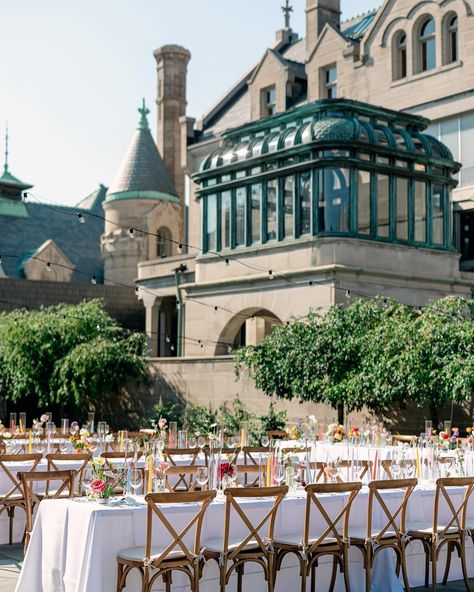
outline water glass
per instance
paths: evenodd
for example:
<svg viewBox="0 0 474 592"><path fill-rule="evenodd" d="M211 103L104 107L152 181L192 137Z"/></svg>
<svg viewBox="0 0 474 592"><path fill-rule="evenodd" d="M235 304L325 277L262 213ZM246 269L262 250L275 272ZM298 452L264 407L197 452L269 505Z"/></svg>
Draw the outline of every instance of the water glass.
<svg viewBox="0 0 474 592"><path fill-rule="evenodd" d="M24 412L20 412L19 415L19 424L21 434L26 432L26 413Z"/></svg>
<svg viewBox="0 0 474 592"><path fill-rule="evenodd" d="M15 412L11 412L10 415L10 421L9 426L12 432L12 434L15 430L17 423L17 413Z"/></svg>
<svg viewBox="0 0 474 592"><path fill-rule="evenodd" d="M187 431L185 430L180 430L178 433L178 447L181 448L187 448L187 443L188 445L187 438Z"/></svg>
<svg viewBox="0 0 474 592"><path fill-rule="evenodd" d="M444 430L450 437L452 434L452 422L449 420L445 421L444 422Z"/></svg>
<svg viewBox="0 0 474 592"><path fill-rule="evenodd" d="M430 439L432 435L432 421L430 420L426 420L425 423L425 432L426 438Z"/></svg>
<svg viewBox="0 0 474 592"><path fill-rule="evenodd" d="M196 476L196 480L202 489L206 484L209 480L208 469L207 467L200 467L197 469Z"/></svg>
<svg viewBox="0 0 474 592"><path fill-rule="evenodd" d="M134 492L134 494L137 494L137 490L141 487L143 482L143 478L142 471L136 467L131 470L130 477L130 484Z"/></svg>
<svg viewBox="0 0 474 592"><path fill-rule="evenodd" d="M65 435L69 433L69 419L65 418L64 417L61 421L61 434Z"/></svg>

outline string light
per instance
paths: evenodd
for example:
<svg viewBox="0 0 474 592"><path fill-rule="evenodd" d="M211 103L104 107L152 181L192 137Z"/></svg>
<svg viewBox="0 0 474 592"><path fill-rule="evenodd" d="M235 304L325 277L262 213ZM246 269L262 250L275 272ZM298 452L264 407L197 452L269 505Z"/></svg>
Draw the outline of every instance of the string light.
<svg viewBox="0 0 474 592"><path fill-rule="evenodd" d="M268 272L268 276L270 280L273 280L274 279L273 270L269 270Z"/></svg>
<svg viewBox="0 0 474 592"><path fill-rule="evenodd" d="M171 343L169 342L171 341L169 336L166 336L165 339L167 343Z"/></svg>
<svg viewBox="0 0 474 592"><path fill-rule="evenodd" d="M218 306L214 306L214 311L217 312L218 312Z"/></svg>
<svg viewBox="0 0 474 592"><path fill-rule="evenodd" d="M182 243L179 243L178 248L177 246L177 251L181 256L183 248L183 247Z"/></svg>
<svg viewBox="0 0 474 592"><path fill-rule="evenodd" d="M51 270L51 263L49 262L46 263L46 268L49 273Z"/></svg>
<svg viewBox="0 0 474 592"><path fill-rule="evenodd" d="M228 264L229 266L230 262L229 258L225 258L225 262L227 266Z"/></svg>
<svg viewBox="0 0 474 592"><path fill-rule="evenodd" d="M135 237L135 229L133 228L129 228L129 235L130 239L134 239Z"/></svg>
<svg viewBox="0 0 474 592"><path fill-rule="evenodd" d="M309 286L312 287L313 286L313 282L311 279L309 282Z"/></svg>
<svg viewBox="0 0 474 592"><path fill-rule="evenodd" d="M351 292L348 288L346 291L346 298L349 299L350 299L351 295Z"/></svg>
<svg viewBox="0 0 474 592"><path fill-rule="evenodd" d="M93 275L91 279L91 283L94 285L98 284L97 283L97 279L95 275Z"/></svg>
<svg viewBox="0 0 474 592"><path fill-rule="evenodd" d="M85 223L85 218L82 214L82 213L78 212L80 213L77 213L77 217L78 217L80 223Z"/></svg>

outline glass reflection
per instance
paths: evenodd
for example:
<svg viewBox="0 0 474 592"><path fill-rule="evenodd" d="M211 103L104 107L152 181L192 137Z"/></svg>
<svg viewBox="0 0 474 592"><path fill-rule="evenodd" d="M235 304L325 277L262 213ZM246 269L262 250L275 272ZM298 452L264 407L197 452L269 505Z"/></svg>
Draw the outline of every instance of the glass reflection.
<svg viewBox="0 0 474 592"><path fill-rule="evenodd" d="M221 244L224 249L230 248L231 244L231 191L226 191L221 194Z"/></svg>
<svg viewBox="0 0 474 592"><path fill-rule="evenodd" d="M444 185L433 184L432 199L432 243L436 245L444 245L444 228L445 210L444 189Z"/></svg>
<svg viewBox="0 0 474 592"><path fill-rule="evenodd" d="M206 227L207 233L206 238L207 250L215 250L217 246L217 196L212 194L207 196L207 216Z"/></svg>
<svg viewBox="0 0 474 592"><path fill-rule="evenodd" d="M369 171L360 170L358 173L358 230L359 234L369 235L371 230L370 226L370 185L371 175Z"/></svg>
<svg viewBox="0 0 474 592"><path fill-rule="evenodd" d="M389 237L390 220L389 217L389 176L377 174L377 236L387 238Z"/></svg>
<svg viewBox="0 0 474 592"><path fill-rule="evenodd" d="M276 240L277 236L277 209L278 187L278 182L276 179L268 182L267 185L266 208L267 212L267 223L266 232L268 241L272 240Z"/></svg>
<svg viewBox="0 0 474 592"><path fill-rule="evenodd" d="M299 175L299 196L300 234L302 235L311 233L311 197L312 193L311 186L311 178L312 180L311 172L308 171Z"/></svg>
<svg viewBox="0 0 474 592"><path fill-rule="evenodd" d="M319 174L318 220L318 228L320 232L347 232L349 229L349 169L320 169Z"/></svg>
<svg viewBox="0 0 474 592"><path fill-rule="evenodd" d="M252 243L260 242L261 238L261 212L262 190L262 184L255 184L251 186L251 233Z"/></svg>
<svg viewBox="0 0 474 592"><path fill-rule="evenodd" d="M246 239L246 234L245 230L246 222L246 187L241 187L236 189L236 210L235 233L236 238L235 240L236 246L245 245Z"/></svg>
<svg viewBox="0 0 474 592"><path fill-rule="evenodd" d="M426 184L423 182L415 181L414 198L414 238L416 242L426 242Z"/></svg>
<svg viewBox="0 0 474 592"><path fill-rule="evenodd" d="M398 240L408 241L408 192L409 182L407 178L397 177L396 184L396 236Z"/></svg>
<svg viewBox="0 0 474 592"><path fill-rule="evenodd" d="M284 234L285 238L292 238L294 235L294 177L292 176L284 178L283 185L284 192L283 195L284 223Z"/></svg>

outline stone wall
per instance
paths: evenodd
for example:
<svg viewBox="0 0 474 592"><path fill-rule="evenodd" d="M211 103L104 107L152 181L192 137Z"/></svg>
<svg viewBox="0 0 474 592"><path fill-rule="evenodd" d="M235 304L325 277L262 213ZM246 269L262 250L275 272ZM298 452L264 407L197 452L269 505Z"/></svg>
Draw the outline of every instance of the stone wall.
<svg viewBox="0 0 474 592"><path fill-rule="evenodd" d="M134 290L126 287L109 286L100 284L81 284L46 281L34 281L23 279L0 278L0 311L9 311L19 308L26 307L30 309L36 309L42 306L46 307L63 303L70 304L77 304L86 299L92 299L101 298L105 300L106 307L110 315L122 325L132 330L143 331L145 326L145 310L143 305L137 298Z"/></svg>
<svg viewBox="0 0 474 592"><path fill-rule="evenodd" d="M183 401L197 403L217 409L223 402L231 402L237 394L249 409L260 415L268 412L269 398L255 388L253 381L245 374L237 381L235 376L233 356L220 356L218 357L184 358L154 358L150 360L150 366L152 378L152 395L159 401ZM424 431L424 421L429 418L428 411L413 406L403 410L393 409L388 424L393 433L419 433ZM277 403L277 409L286 409L289 421L294 422L311 414L321 419L325 418L329 421L337 417L336 411L327 406L286 401ZM462 407L455 405L453 412L453 425L458 424L461 430L472 423L474 409L472 401ZM367 413L351 413L349 417L353 425L360 424ZM439 410L439 420L451 419L451 406Z"/></svg>

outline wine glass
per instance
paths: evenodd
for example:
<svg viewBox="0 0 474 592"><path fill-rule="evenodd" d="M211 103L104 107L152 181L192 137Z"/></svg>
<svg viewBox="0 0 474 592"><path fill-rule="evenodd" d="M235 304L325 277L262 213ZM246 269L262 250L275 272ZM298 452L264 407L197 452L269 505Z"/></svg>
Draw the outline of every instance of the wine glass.
<svg viewBox="0 0 474 592"><path fill-rule="evenodd" d="M89 489L89 488L94 478L92 468L88 466L84 469L82 477L82 484L86 494L88 493Z"/></svg>
<svg viewBox="0 0 474 592"><path fill-rule="evenodd" d="M206 442L206 438L203 436L199 436L197 439L197 444L200 449L201 456L202 454L203 456L203 450L205 446Z"/></svg>
<svg viewBox="0 0 474 592"><path fill-rule="evenodd" d="M188 444L189 448L193 449L196 448L197 444L197 438L195 437L190 437L188 440Z"/></svg>
<svg viewBox="0 0 474 592"><path fill-rule="evenodd" d="M395 480L397 478L401 471L401 468L397 458L393 459L390 468L390 470Z"/></svg>
<svg viewBox="0 0 474 592"><path fill-rule="evenodd" d="M355 475L358 480L362 480L362 472L363 474L365 468L364 464L359 461L354 461L354 462L353 466Z"/></svg>
<svg viewBox="0 0 474 592"><path fill-rule="evenodd" d="M229 475L230 479L233 482L231 483L235 483L237 479L238 474L238 470L236 465L234 465L232 475Z"/></svg>
<svg viewBox="0 0 474 592"><path fill-rule="evenodd" d="M337 477L339 473L339 463L336 461L329 461L327 464L327 473L331 479L332 484L337 482Z"/></svg>
<svg viewBox="0 0 474 592"><path fill-rule="evenodd" d="M262 436L261 440L261 444L263 447L267 447L268 446L270 441L268 436Z"/></svg>
<svg viewBox="0 0 474 592"><path fill-rule="evenodd" d="M282 463L278 463L275 468L275 479L278 485L280 485L284 479L285 477L285 465Z"/></svg>
<svg viewBox="0 0 474 592"><path fill-rule="evenodd" d="M98 439L94 437L89 439L89 448L91 452L92 453L96 452L98 448Z"/></svg>
<svg viewBox="0 0 474 592"><path fill-rule="evenodd" d="M446 457L444 463L445 471L445 475L446 477L450 477L451 476L451 472L453 468L454 463L454 459L451 457Z"/></svg>
<svg viewBox="0 0 474 592"><path fill-rule="evenodd" d="M131 470L130 479L130 484L133 490L135 495L137 494L137 490L141 487L143 482L143 478L142 471L136 467Z"/></svg>
<svg viewBox="0 0 474 592"><path fill-rule="evenodd" d="M202 466L197 469L196 475L196 479L202 490L204 486L205 486L209 479L208 471L207 467Z"/></svg>
<svg viewBox="0 0 474 592"><path fill-rule="evenodd" d="M69 448L69 441L67 440L61 440L59 446L60 452L64 454L68 452Z"/></svg>
<svg viewBox="0 0 474 592"><path fill-rule="evenodd" d="M39 438L38 438L35 443L35 446L36 452L42 454L45 450L45 443Z"/></svg>

